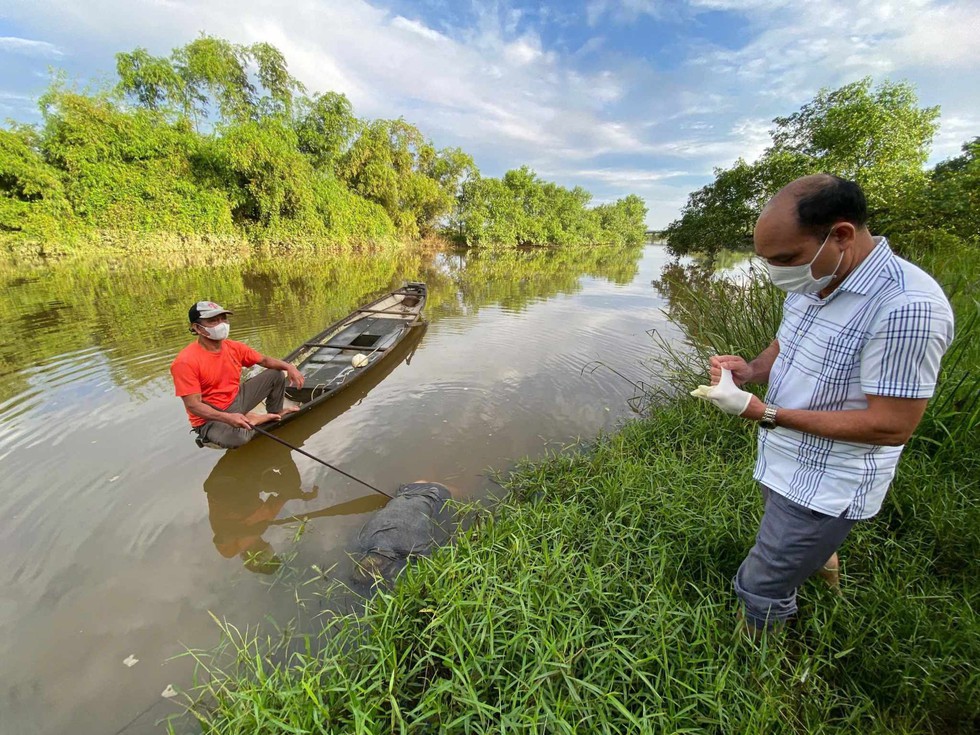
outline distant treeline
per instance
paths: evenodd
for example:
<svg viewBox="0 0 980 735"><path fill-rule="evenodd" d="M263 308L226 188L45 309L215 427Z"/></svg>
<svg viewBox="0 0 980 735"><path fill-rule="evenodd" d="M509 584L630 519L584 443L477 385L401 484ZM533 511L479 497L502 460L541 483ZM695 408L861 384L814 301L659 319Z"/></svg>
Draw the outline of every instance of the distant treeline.
<svg viewBox="0 0 980 735"><path fill-rule="evenodd" d="M162 58L141 49L116 55L118 82L113 88L81 92L59 76L39 101L44 123L0 129L0 231L17 240L60 243L103 230L208 235L237 235L284 242L311 240L340 242L422 238L442 233L466 245L637 245L644 240L646 206L635 194L613 203L590 207L591 194L580 187L569 189L542 180L525 166L508 172L500 179L481 177L472 157L458 148L437 149L417 128L404 120L364 120L356 117L346 96L335 92L309 93L289 74L284 56L270 44L239 45L205 35Z"/></svg>

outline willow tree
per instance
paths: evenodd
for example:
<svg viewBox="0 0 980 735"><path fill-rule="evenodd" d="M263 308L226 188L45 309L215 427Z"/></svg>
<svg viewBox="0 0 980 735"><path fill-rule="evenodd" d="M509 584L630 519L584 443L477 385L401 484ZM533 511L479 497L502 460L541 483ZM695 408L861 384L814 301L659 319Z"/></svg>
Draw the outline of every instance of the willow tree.
<svg viewBox="0 0 980 735"><path fill-rule="evenodd" d="M475 170L472 159L457 149L436 150L418 129L403 119L391 120L377 120L367 124L336 164L337 175L356 193L382 206L404 236L414 238L431 234L452 209L461 179Z"/></svg>
<svg viewBox="0 0 980 735"><path fill-rule="evenodd" d="M155 57L143 48L117 54L118 91L139 106L153 110L166 110L199 120L215 117L223 121L256 119L263 115L292 113L295 95L303 90L302 85L289 74L285 57L277 48L267 43L248 45L235 44L223 39L203 35L184 46L174 49L169 57Z"/></svg>
<svg viewBox="0 0 980 735"><path fill-rule="evenodd" d="M333 175L336 162L349 148L356 135L362 130L363 124L354 116L351 103L344 94L333 92L327 92L322 94L315 94L309 98L300 98L297 103L295 125L299 150L308 157L312 166L319 172Z"/></svg>

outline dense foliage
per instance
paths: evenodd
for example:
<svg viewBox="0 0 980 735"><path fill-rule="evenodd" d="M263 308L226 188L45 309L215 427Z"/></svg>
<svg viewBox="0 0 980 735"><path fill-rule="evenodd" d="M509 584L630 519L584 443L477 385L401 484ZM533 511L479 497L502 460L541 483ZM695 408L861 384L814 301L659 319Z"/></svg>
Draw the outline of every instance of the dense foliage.
<svg viewBox="0 0 980 735"><path fill-rule="evenodd" d="M868 78L832 91L824 90L792 116L775 118L771 144L754 164L740 159L729 169L717 169L715 181L691 194L680 218L670 224L664 233L672 252L679 254L697 252L713 254L724 248L751 248L753 226L765 202L789 181L806 174L828 172L859 182L868 196L872 230L889 236L912 228L937 231L976 243L980 230L977 225L978 141L965 145L964 154L929 171L924 170L931 140L938 126L939 111L937 107L920 108L912 85L885 82L873 89Z"/></svg>
<svg viewBox="0 0 980 735"><path fill-rule="evenodd" d="M444 232L466 245L555 245L638 244L644 236L646 207L637 196L590 208L590 195L579 187L571 191L540 179L525 167L508 173L501 179L483 178L469 155L457 148L439 149L407 120L358 120L346 96L333 92L309 94L289 73L284 56L267 42L244 46L204 35L164 58L140 48L117 55L118 82L114 89L83 93L57 78L40 102L44 124L0 130L0 231L15 242L70 243L92 232L117 231L242 236L288 243L303 240L343 242L431 236Z"/></svg>

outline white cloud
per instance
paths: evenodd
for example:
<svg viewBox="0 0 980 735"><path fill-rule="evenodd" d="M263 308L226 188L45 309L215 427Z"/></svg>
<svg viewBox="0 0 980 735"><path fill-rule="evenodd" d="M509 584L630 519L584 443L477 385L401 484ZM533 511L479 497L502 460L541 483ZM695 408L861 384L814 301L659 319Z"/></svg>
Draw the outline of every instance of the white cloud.
<svg viewBox="0 0 980 735"><path fill-rule="evenodd" d="M901 24L902 31L894 44L894 58L904 60L905 65L918 64L929 67L970 69L980 60L980 4L973 2L959 2L941 6L925 7L914 20L906 16Z"/></svg>
<svg viewBox="0 0 980 735"><path fill-rule="evenodd" d="M597 168L593 169L563 170L541 172L551 176L559 176L572 178L585 181L598 181L618 187L628 188L637 185L643 185L678 177L688 176L690 172L681 170L661 170L614 168Z"/></svg>
<svg viewBox="0 0 980 735"><path fill-rule="evenodd" d="M43 41L28 39L17 37L0 37L0 52L5 52L15 54L46 58L57 58L63 56L63 51L53 44Z"/></svg>
<svg viewBox="0 0 980 735"><path fill-rule="evenodd" d="M616 23L629 23L634 21L641 15L659 16L670 10L671 6L663 0L590 0L586 7L586 14L588 25L594 25L606 16L610 16Z"/></svg>
<svg viewBox="0 0 980 735"><path fill-rule="evenodd" d="M693 9L710 10L741 11L741 12L753 10L782 8L793 5L792 0L689 0L689 4Z"/></svg>
<svg viewBox="0 0 980 735"><path fill-rule="evenodd" d="M450 39L437 31L430 28L417 21L411 20L397 15L391 22L392 27L397 28L402 28L415 33L429 40L435 41L440 43L445 42L449 43Z"/></svg>
<svg viewBox="0 0 980 735"><path fill-rule="evenodd" d="M717 50L700 60L717 74L739 77L747 81L766 81L770 85L762 92L780 97L792 92L811 91L831 78L889 74L917 67L961 68L974 71L980 58L980 45L975 41L980 33L980 4L973 2L955 2L941 5L927 0L908 0L890 3L885 0L834 0L830 2L787 4L780 2L751 3L748 18L760 29L749 43L736 50Z"/></svg>
<svg viewBox="0 0 980 735"><path fill-rule="evenodd" d="M523 66L538 60L543 56L539 40L533 36L526 36L503 46L503 53L505 58L513 64L517 66Z"/></svg>
<svg viewBox="0 0 980 735"><path fill-rule="evenodd" d="M771 141L768 132L771 126L770 121L764 118L742 118L733 122L724 135L713 134L713 126L704 122L690 127L694 132L703 134L655 142L646 148L650 152L695 161L710 161L712 166L728 166L740 157L750 162L758 158Z"/></svg>
<svg viewBox="0 0 980 735"><path fill-rule="evenodd" d="M941 118L939 131L933 143L933 158L937 160L949 158L960 154L964 143L980 135L980 115L949 115Z"/></svg>

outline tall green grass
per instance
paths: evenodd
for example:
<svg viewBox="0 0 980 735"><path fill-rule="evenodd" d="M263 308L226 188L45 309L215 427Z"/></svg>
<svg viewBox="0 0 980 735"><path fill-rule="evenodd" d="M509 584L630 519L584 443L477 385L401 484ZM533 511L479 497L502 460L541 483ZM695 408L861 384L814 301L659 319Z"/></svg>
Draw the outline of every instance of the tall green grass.
<svg viewBox="0 0 980 735"><path fill-rule="evenodd" d="M653 420L634 422L575 456L559 456L521 469L511 480L512 497L450 548L403 574L395 588L369 600L364 616L339 616L309 652L235 635L236 656L194 694L194 709L206 733L381 732L767 732L970 732L980 717L977 662L980 658L980 626L976 560L980 522L976 482L919 455L901 471L883 517L858 527L844 550L845 596L837 599L815 582L801 591L801 621L797 627L754 643L736 632L730 579L753 538L762 506L750 477L755 437L743 425L690 402L671 404Z"/></svg>

